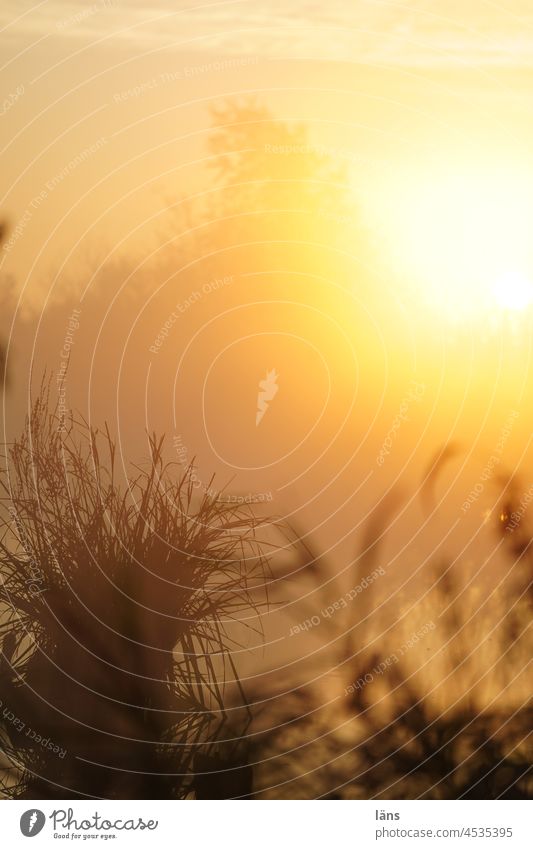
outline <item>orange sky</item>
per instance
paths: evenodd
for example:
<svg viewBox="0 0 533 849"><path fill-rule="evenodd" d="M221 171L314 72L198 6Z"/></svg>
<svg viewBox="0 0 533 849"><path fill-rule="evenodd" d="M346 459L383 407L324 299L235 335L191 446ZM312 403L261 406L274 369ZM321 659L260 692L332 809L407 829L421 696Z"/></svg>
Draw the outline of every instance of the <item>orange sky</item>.
<svg viewBox="0 0 533 849"><path fill-rule="evenodd" d="M461 462L447 470L452 516L477 480L512 408L521 412L501 465L516 465L529 438L529 336L517 338L507 318L493 330L487 322L452 328L438 314L419 311L421 291L412 287L411 266L397 267L394 252L402 218L401 184L416 195L427 173L442 174L480 161L489 180L493 169L511 169L527 187L533 182L530 134L533 16L529 2L365 2L166 2L26 2L3 0L0 17L3 32L0 205L11 226L6 249L0 251L0 271L15 275L22 309L37 308L31 328L36 347L35 373L57 367L65 325L82 282L92 292L94 270L108 254L120 272L104 271L101 293L85 306L76 349L91 353L69 384L70 403L112 418L132 442L145 448L139 433L148 425L176 436L183 426L190 454L201 458L203 477L215 468L227 479L237 470L237 487L276 492L280 509L311 497L313 521L335 541L354 523L354 480L372 479L359 498L358 522L397 477L412 487L438 444L453 436L471 456L465 480L458 478ZM286 333L301 320L288 311L269 322L269 309L226 316L213 338L201 336L183 390L192 412L183 425L176 423L176 364L190 338L206 323L247 298L261 300L264 267L250 268L250 276L191 309L156 362L147 349L176 301L191 294L186 274L169 293L152 297L140 328L130 327L126 293L111 303L125 266L155 253L143 279L154 283L176 260L170 249L160 250L173 224L167 207L189 193L212 188L207 168L208 108L225 97L252 93L285 122L305 122L312 142L349 169L354 203L374 241L373 255L387 290L368 285L361 298L375 322L357 319L352 294L319 296L355 343L360 381L352 408L352 365L332 325L321 332L326 368L316 352L320 335L310 318L304 321L305 352L286 337L281 345L230 347L221 359L219 347L246 333ZM425 380L428 388L421 405L414 405L384 471L376 467L376 457L413 378ZM257 382L274 366L280 370L280 392L260 432L254 427ZM301 289L271 269L270 292L305 303L312 286ZM15 362L28 364L32 351L19 327L12 337ZM331 438L335 447L300 480L296 477L321 455ZM304 453L279 461L310 435ZM268 465L273 467L254 475L237 467ZM330 388L332 403L313 431ZM408 526L416 528L421 519L414 506ZM222 414L229 404L239 414L236 421ZM64 301L64 307L49 308L53 298ZM26 404L27 374L19 403ZM420 536L410 540L417 557Z"/></svg>
<svg viewBox="0 0 533 849"><path fill-rule="evenodd" d="M496 4L483 2L331 3L326 6L304 2L252 2L184 3L42 2L35 5L8 0L0 11L4 48L2 71L3 120L1 204L13 226L24 225L25 240L2 257L2 267L27 275L36 266L39 280L70 248L83 257L82 245L91 255L106 237L117 243L164 208L167 200L197 184L205 150L208 105L224 95L254 91L286 120L305 120L314 139L330 146L341 158L353 157L354 192L375 220L386 211L388 182L426 157L445 162L454 145L465 155L476 155L481 146L485 155L521 161L530 180L531 160L526 134L530 99L532 15L527 2ZM81 154L87 158L58 183L58 176ZM31 273L30 288L40 290Z"/></svg>

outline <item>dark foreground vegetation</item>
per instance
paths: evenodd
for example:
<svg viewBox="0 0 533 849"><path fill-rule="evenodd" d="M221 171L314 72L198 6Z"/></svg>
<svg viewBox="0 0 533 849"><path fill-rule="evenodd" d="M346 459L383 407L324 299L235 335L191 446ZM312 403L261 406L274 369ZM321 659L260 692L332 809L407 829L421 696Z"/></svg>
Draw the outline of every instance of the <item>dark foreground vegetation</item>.
<svg viewBox="0 0 533 849"><path fill-rule="evenodd" d="M203 494L196 500L190 473L180 476L163 459L163 443L154 437L149 440L150 461L124 484L115 444L106 430L100 433L71 418L64 428L42 395L34 405L21 438L10 447L1 480L3 504L0 544L1 655L0 660L1 744L4 757L3 792L12 797L180 798L195 792L199 797L210 792L204 773L219 769L216 741L226 721L222 681L235 679L226 627L244 612L250 617L254 584L263 582L263 562L255 541L254 517ZM231 761L234 746L225 746L224 758Z"/></svg>

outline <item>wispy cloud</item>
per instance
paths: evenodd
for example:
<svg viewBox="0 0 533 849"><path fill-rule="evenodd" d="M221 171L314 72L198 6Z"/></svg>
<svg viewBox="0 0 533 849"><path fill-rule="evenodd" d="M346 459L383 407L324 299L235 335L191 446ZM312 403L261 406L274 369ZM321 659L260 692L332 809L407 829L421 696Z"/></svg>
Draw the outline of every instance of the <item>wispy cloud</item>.
<svg viewBox="0 0 533 849"><path fill-rule="evenodd" d="M141 0L51 0L38 4L15 0L3 0L0 10L0 23L4 37L26 43L42 36L88 42L102 40L103 45L130 44L146 49L167 45L186 46L187 50L215 51L219 53L255 54L275 58L312 59L316 60L459 67L463 65L529 66L533 64L533 15L530 0L515 0L510 10L484 0L439 0L429 3L424 0L406 0L403 4L376 0L331 0L327 5L306 0L227 0L205 3L183 0L160 0L152 5Z"/></svg>

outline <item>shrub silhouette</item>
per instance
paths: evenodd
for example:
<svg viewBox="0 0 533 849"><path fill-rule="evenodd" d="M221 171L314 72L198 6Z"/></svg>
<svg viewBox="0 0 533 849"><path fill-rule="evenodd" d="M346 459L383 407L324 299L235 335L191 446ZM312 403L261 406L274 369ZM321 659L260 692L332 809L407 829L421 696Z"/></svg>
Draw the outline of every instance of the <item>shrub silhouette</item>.
<svg viewBox="0 0 533 849"><path fill-rule="evenodd" d="M217 744L224 724L224 678L237 678L229 651L233 644L226 625L252 606L251 594L262 579L264 564L256 542L256 522L251 514L194 489L190 468L179 476L163 458L163 441L151 437L149 462L126 482L119 480L116 448L107 428L100 433L72 417L63 426L43 391L33 407L21 437L10 446L1 478L3 493L2 534L0 544L2 653L0 675L2 750L6 760L3 792L12 797L180 798L195 791L194 762L200 752L202 758L201 795L209 794L209 771L222 769L225 751L234 767L236 753Z"/></svg>
<svg viewBox="0 0 533 849"><path fill-rule="evenodd" d="M385 664L386 658L402 644L401 630L389 638L380 618L379 639L374 639L367 623L375 604L373 583L347 607L330 618L323 618L311 633L324 641L323 653L331 673L326 698L317 686L297 684L286 679L269 686L259 684L250 698L257 707L253 732L249 737L249 761L255 766L254 793L261 798L456 799L529 799L533 797L533 771L531 745L531 699L519 687L530 665L531 584L528 570L514 597L507 592L495 598L492 612L482 611L477 632L475 623L466 624L475 608L457 571L445 563L439 563L434 590L422 615L417 609L412 627L420 625L427 614L439 623L432 639L440 641L441 651L422 659L419 665L398 653L398 663ZM294 528L290 536L295 557L287 574L301 577L290 585L300 620L316 614L344 592L333 564L317 551L304 533ZM380 547L393 503L385 503L367 525L351 573L353 587L380 562ZM509 518L520 514L518 500L513 493L498 519L498 533L505 535L508 553L520 563L527 563L532 541L522 523L510 531ZM493 634L497 661L487 653L487 636ZM430 668L437 661L442 681L436 684Z"/></svg>

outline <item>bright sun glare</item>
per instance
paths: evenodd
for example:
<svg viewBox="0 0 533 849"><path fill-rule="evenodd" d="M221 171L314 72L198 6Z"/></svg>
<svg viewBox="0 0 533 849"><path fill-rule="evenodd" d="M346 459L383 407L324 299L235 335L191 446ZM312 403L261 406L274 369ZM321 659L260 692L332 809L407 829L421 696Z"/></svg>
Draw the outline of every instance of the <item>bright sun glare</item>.
<svg viewBox="0 0 533 849"><path fill-rule="evenodd" d="M510 271L501 276L495 283L493 290L494 297L496 301L502 308L506 308L512 310L522 310L529 306L533 300L533 284L531 279L522 273Z"/></svg>
<svg viewBox="0 0 533 849"><path fill-rule="evenodd" d="M428 301L454 320L469 320L473 317L523 311L533 302L533 258L530 228L533 217L533 201L530 190L518 174L499 174L488 167L483 174L469 166L459 172L455 170L436 178L431 172L408 176L396 193L391 207L392 217L390 227L395 242L394 255L424 301Z"/></svg>

